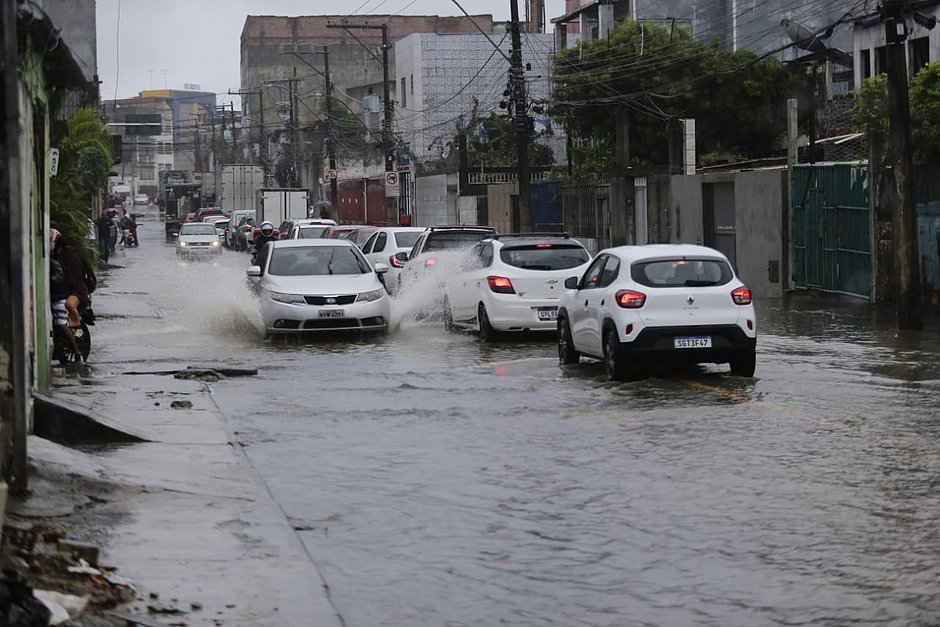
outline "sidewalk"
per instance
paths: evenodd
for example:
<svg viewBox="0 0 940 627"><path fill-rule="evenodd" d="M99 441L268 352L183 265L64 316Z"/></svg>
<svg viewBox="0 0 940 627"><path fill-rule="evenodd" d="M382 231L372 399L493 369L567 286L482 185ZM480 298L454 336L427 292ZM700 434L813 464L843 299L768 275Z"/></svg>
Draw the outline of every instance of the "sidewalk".
<svg viewBox="0 0 940 627"><path fill-rule="evenodd" d="M183 611L175 616L150 615L155 622L193 626L314 626L343 624L328 597L328 590L313 560L236 443L206 384L169 375L134 375L127 372L164 370L157 362L96 364L95 337L105 338L111 316L135 319L136 331L159 326L160 311L149 306L147 296L128 298L127 286L142 274L146 258L125 256L111 261L129 266L100 272L105 287L94 295L96 313L105 314L93 331L92 366L76 374L55 373L50 398L147 441L141 443L68 448L31 435L28 444L33 495L12 510L35 516L84 516L87 529L100 534L101 562L118 568L119 574L136 582L140 600L124 610L135 615L148 616L147 605L156 603ZM85 487L103 482L109 487L100 494L68 494L59 483L63 477ZM172 365L185 370L186 362Z"/></svg>

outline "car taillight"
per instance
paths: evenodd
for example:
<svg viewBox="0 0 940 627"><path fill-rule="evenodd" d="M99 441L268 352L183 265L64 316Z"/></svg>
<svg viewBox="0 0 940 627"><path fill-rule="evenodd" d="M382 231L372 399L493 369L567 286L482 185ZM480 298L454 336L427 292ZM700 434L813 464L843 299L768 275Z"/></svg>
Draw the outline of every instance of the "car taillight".
<svg viewBox="0 0 940 627"><path fill-rule="evenodd" d="M428 267L435 266L437 263L437 259L432 257L433 258L426 258L425 263L426 267Z"/></svg>
<svg viewBox="0 0 940 627"><path fill-rule="evenodd" d="M732 291L731 294L734 303L740 305L749 305L752 301L752 296L751 291L747 286L742 286Z"/></svg>
<svg viewBox="0 0 940 627"><path fill-rule="evenodd" d="M635 309L643 307L646 299L646 295L642 293L630 290L621 290L616 293L615 298L618 305L622 308Z"/></svg>
<svg viewBox="0 0 940 627"><path fill-rule="evenodd" d="M391 267L400 268L404 267L404 263L394 255L389 256L389 263Z"/></svg>
<svg viewBox="0 0 940 627"><path fill-rule="evenodd" d="M515 293L511 280L505 277L497 276L488 276L487 279L490 290L496 293L509 294Z"/></svg>

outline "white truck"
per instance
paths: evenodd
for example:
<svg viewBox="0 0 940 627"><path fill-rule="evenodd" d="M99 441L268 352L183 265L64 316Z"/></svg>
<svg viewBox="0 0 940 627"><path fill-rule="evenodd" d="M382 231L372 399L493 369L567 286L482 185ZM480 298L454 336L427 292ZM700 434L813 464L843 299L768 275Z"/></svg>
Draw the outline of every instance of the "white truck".
<svg viewBox="0 0 940 627"><path fill-rule="evenodd" d="M271 222L276 229L284 221L292 219L303 219L307 217L309 198L309 190L298 188L266 188L257 190L256 215L256 224L260 224L265 221Z"/></svg>
<svg viewBox="0 0 940 627"><path fill-rule="evenodd" d="M264 187L264 171L261 166L251 165L226 165L221 168L219 196L221 200L220 205L225 214L232 215L234 211L256 210L256 198L257 190Z"/></svg>

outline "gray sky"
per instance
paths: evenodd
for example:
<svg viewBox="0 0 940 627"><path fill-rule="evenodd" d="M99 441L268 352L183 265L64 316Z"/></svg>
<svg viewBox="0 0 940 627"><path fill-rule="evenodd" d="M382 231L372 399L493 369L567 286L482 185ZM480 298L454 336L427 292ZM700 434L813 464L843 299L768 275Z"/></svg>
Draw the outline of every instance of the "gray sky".
<svg viewBox="0 0 940 627"><path fill-rule="evenodd" d="M98 67L102 99L130 97L145 89L183 88L184 83L198 84L204 90L222 93L239 88L240 35L247 15L302 15L335 14L364 15L369 13L417 15L461 15L460 11L450 0L348 0L341 2L322 0L97 0ZM496 20L509 20L510 0L459 0L469 14L492 14ZM564 0L545 0L548 20L564 13ZM520 16L525 16L525 0L518 0ZM220 103L230 100L230 96L219 96Z"/></svg>

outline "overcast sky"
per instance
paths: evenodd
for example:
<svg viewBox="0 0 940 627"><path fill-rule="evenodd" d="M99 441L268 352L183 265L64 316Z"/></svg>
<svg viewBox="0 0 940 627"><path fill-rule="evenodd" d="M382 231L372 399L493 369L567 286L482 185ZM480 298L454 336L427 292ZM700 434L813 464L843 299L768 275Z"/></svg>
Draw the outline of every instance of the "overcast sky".
<svg viewBox="0 0 940 627"><path fill-rule="evenodd" d="M185 83L198 84L204 90L222 94L239 88L240 36L247 15L283 15L287 16L340 14L336 7L353 12L348 15L385 14L424 15L463 15L451 0L350 0L339 2L324 0L97 0L98 65L102 99L124 98L137 95L142 89L182 88ZM471 14L492 14L497 21L509 20L510 0L460 0L460 5ZM545 0L548 21L564 12L564 0ZM520 16L525 16L525 0L518 0ZM228 95L218 97L221 103L231 99Z"/></svg>

